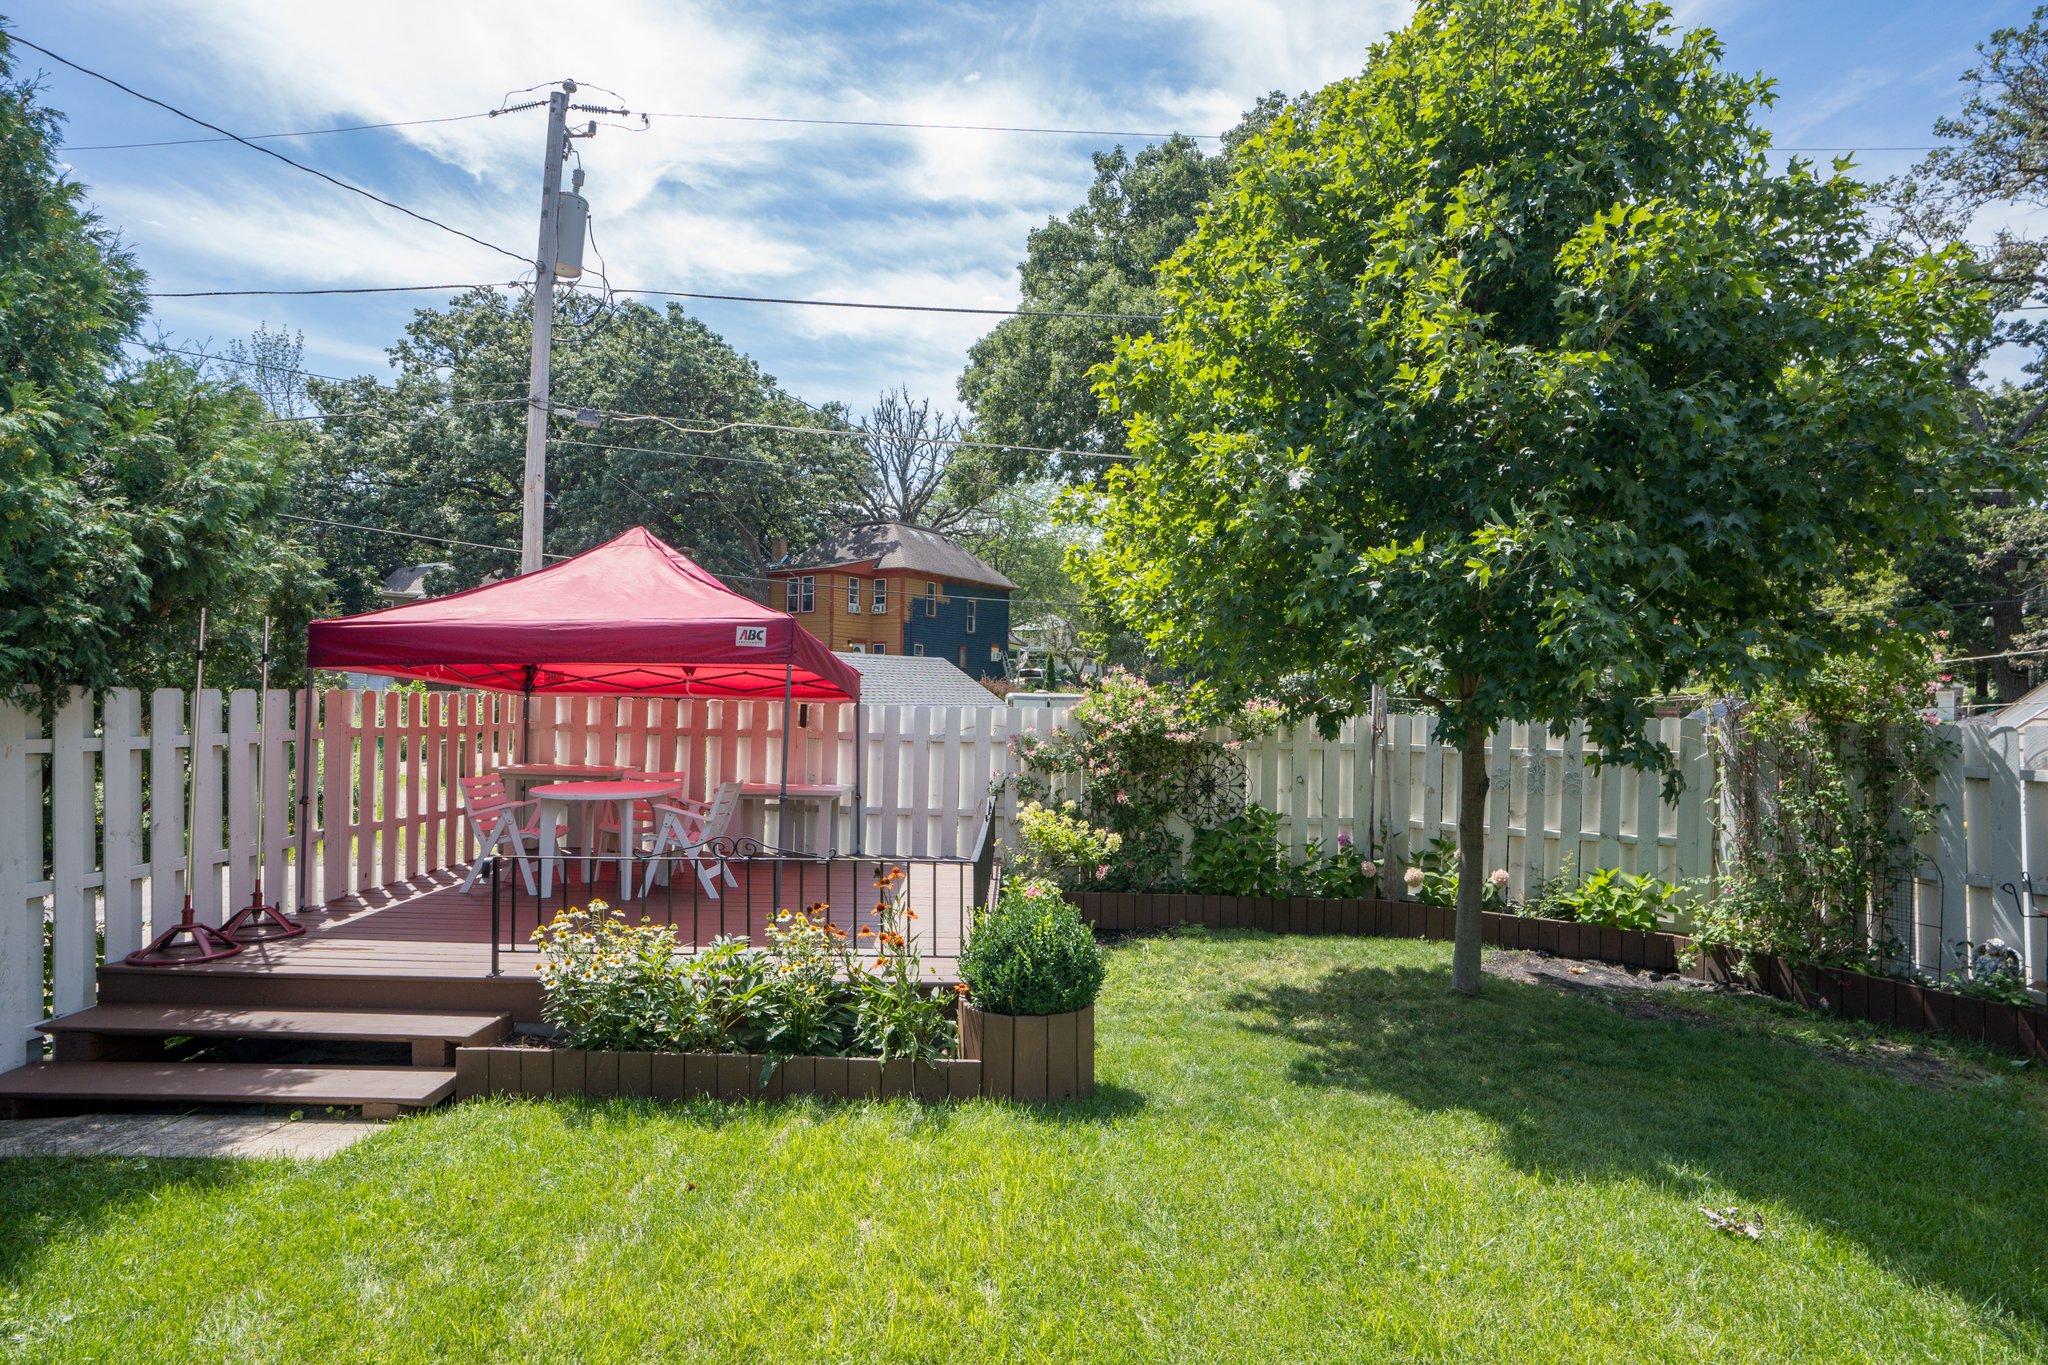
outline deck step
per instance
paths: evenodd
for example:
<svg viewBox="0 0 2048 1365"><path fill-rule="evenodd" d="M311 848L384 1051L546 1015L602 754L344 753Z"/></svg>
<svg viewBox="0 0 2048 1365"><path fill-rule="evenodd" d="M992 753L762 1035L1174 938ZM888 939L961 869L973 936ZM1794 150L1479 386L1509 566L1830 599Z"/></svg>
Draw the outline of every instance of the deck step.
<svg viewBox="0 0 2048 1365"><path fill-rule="evenodd" d="M434 1106L452 1094L456 1080L453 1068L397 1067L311 1067L224 1063L49 1062L24 1066L0 1075L0 1100L38 1102L108 1101L174 1103L265 1103L362 1107L365 1117L394 1117L398 1112Z"/></svg>
<svg viewBox="0 0 2048 1365"><path fill-rule="evenodd" d="M297 1010L115 1004L96 1006L43 1023L37 1028L54 1036L58 1062L105 1060L133 1051L137 1040L174 1037L303 1039L309 1041L412 1042L415 1065L452 1065L452 1047L489 1044L507 1036L511 1026L509 1013L307 1009Z"/></svg>

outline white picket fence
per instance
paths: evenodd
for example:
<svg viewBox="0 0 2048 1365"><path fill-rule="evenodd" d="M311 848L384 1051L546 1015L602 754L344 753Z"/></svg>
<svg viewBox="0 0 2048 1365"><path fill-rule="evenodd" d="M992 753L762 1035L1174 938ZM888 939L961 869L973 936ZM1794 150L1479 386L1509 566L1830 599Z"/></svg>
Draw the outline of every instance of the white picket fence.
<svg viewBox="0 0 2048 1365"><path fill-rule="evenodd" d="M187 798L200 810L191 895L199 915L214 922L247 899L259 873L269 899L298 906L296 775L301 694L273 693L247 693L181 693L74 695L46 727L36 714L0 705L0 1060L23 1055L45 1013L43 949L51 951L51 1009L62 1014L93 1002L97 964L130 952L174 920L182 904ZM527 724L516 698L483 694L327 692L316 697L308 804L307 902L324 904L465 862L473 854L455 779L515 758ZM1661 720L1661 737L1678 755L1686 786L1674 803L1633 770L1589 768L1584 732L1512 726L1490 744L1487 862L1508 871L1518 898L1563 868L1619 867L1682 882L1715 873L1714 758L1698 721ZM815 704L798 707L789 747L791 781L856 783L855 734L863 747L860 849L883 855L973 857L991 790L1001 792L995 837L1008 839L1015 798L1010 738L1065 725L1067 712L976 707L865 706ZM1937 794L1944 806L1913 888L1916 958L1937 962L1947 942L1996 936L2024 948L2030 981L2042 977L2048 944L2033 888L2048 892L2048 764L2013 732L1961 730ZM1398 867L1455 828L1459 757L1423 716L1391 715L1376 743L1367 720L1348 721L1332 740L1301 729L1244 746L1250 798L1275 810L1296 854L1345 834L1383 859L1391 892ZM684 772L698 795L725 781L777 782L783 757L780 702L546 697L533 706L528 757ZM833 848L855 848L850 808L831 831Z"/></svg>

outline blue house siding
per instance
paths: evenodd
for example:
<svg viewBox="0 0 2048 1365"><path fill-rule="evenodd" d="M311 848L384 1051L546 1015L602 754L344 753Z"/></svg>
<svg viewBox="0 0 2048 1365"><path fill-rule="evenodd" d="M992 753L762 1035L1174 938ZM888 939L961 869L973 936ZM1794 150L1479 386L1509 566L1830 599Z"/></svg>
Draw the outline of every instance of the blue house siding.
<svg viewBox="0 0 2048 1365"><path fill-rule="evenodd" d="M903 648L906 654L916 654L921 644L924 656L943 658L977 679L1004 676L1005 670L1004 650L1009 637L1010 602L1008 592L992 588L960 584L944 586L936 615L928 617L922 596L911 602L909 619L904 623ZM974 599L976 620L973 633L967 631L969 599Z"/></svg>

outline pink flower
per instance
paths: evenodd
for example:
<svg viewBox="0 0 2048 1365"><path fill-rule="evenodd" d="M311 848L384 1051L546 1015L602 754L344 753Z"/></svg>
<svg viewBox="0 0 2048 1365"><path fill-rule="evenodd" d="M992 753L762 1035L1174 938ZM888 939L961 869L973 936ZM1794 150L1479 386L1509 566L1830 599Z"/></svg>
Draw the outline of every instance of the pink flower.
<svg viewBox="0 0 2048 1365"><path fill-rule="evenodd" d="M1404 874L1404 880L1407 886L1412 889L1419 888L1425 880L1425 873L1420 867L1409 867Z"/></svg>
<svg viewBox="0 0 2048 1365"><path fill-rule="evenodd" d="M1105 863L1097 866L1095 870L1095 879L1099 881L1106 879L1109 873L1109 865Z"/></svg>
<svg viewBox="0 0 2048 1365"><path fill-rule="evenodd" d="M1366 861L1361 866L1361 872L1368 878L1376 877L1378 869L1373 861Z"/></svg>
<svg viewBox="0 0 2048 1365"><path fill-rule="evenodd" d="M1036 885L1028 885L1023 889L1023 893L1026 898L1036 898L1042 894L1042 888Z"/></svg>
<svg viewBox="0 0 2048 1365"><path fill-rule="evenodd" d="M1337 835L1336 844L1340 849L1349 848L1354 840L1349 832L1341 832Z"/></svg>
<svg viewBox="0 0 2048 1365"><path fill-rule="evenodd" d="M1505 887L1511 879L1507 869L1501 868L1491 873L1489 879L1495 887Z"/></svg>

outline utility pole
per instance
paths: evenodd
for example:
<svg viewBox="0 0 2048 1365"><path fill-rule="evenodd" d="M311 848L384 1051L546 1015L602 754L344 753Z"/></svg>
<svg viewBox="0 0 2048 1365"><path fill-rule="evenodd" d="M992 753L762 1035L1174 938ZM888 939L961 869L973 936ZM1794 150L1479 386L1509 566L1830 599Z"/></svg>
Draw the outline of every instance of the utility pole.
<svg viewBox="0 0 2048 1365"><path fill-rule="evenodd" d="M576 89L574 81L564 81L563 88L550 94L543 172L543 188L533 303L530 384L523 483L521 574L534 572L543 566L546 483L546 447L550 406L550 357L553 296L558 244L558 202L567 142L566 117L569 97Z"/></svg>

